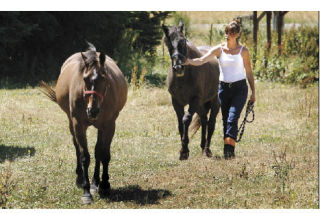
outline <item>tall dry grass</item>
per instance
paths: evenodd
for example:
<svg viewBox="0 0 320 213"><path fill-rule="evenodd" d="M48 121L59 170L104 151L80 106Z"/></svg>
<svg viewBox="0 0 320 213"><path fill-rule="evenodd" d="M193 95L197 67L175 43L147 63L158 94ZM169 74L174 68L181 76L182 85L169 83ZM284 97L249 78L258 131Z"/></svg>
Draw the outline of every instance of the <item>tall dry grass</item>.
<svg viewBox="0 0 320 213"><path fill-rule="evenodd" d="M226 24L235 18L239 16L248 16L253 14L253 11L181 11L177 13L180 13L186 15L190 17L191 24L208 24L212 23L219 24ZM313 24L318 22L318 12L316 11L289 11L285 16L285 23L297 23L308 24L312 23ZM258 11L258 17L262 12L263 11Z"/></svg>
<svg viewBox="0 0 320 213"><path fill-rule="evenodd" d="M5 194L0 195L6 199L1 205L7 208L318 208L318 100L317 85L302 89L296 86L257 82L256 87L256 95L257 101L255 107L256 117L253 124L247 124L243 138L236 148L236 159L227 161L222 158L223 147L221 114L218 115L216 128L211 145L214 157L209 159L202 156L200 146L200 130L189 144L190 158L186 161L178 161L181 144L178 133L176 117L171 103L169 94L165 88L142 87L129 90L128 101L117 121L116 133L111 148L110 181L112 188L112 195L107 198L94 197L95 202L88 206L82 206L80 200L82 190L75 187L75 171L76 161L75 152L67 126L67 118L57 105L49 100L35 88L29 88L21 90L0 90L0 144L1 150L0 161L1 187L6 184ZM88 140L91 156L90 177L93 173L94 151L97 130L90 127L88 131Z"/></svg>

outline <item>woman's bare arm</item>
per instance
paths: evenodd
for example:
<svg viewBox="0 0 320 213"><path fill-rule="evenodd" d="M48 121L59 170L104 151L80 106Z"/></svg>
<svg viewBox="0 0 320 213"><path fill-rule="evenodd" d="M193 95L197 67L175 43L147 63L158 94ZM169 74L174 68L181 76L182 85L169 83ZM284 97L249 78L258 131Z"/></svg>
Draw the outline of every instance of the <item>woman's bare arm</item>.
<svg viewBox="0 0 320 213"><path fill-rule="evenodd" d="M199 58L189 59L189 58L185 61L185 65L188 65L199 66L210 61L214 59L215 56L220 56L220 45L218 45L209 50L206 54Z"/></svg>
<svg viewBox="0 0 320 213"><path fill-rule="evenodd" d="M255 90L254 79L251 67L250 57L248 49L245 47L244 46L242 53L243 60L244 62L244 66L246 71L246 75L252 92L250 99L253 102L255 102Z"/></svg>

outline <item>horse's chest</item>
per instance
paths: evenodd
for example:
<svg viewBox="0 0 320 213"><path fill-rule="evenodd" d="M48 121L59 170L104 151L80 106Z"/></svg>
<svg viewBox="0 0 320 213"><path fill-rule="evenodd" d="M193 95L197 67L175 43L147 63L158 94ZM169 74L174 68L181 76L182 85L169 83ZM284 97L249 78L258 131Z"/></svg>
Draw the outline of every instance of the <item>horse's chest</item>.
<svg viewBox="0 0 320 213"><path fill-rule="evenodd" d="M172 85L169 90L169 91L173 98L175 98L180 104L184 105L188 104L193 95L195 94L191 91L193 91L191 88L183 85Z"/></svg>

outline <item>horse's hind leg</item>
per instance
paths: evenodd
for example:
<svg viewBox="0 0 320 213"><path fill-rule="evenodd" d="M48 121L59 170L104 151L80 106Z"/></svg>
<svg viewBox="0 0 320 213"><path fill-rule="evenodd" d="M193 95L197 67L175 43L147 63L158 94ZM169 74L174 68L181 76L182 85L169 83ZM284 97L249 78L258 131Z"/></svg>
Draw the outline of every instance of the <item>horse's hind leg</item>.
<svg viewBox="0 0 320 213"><path fill-rule="evenodd" d="M73 129L73 125L71 119L69 119L69 126L70 132L72 135L73 144L74 144L76 152L77 162L76 173L77 175L76 184L78 187L82 187L83 181L82 173L83 173L81 166L80 159L80 153L78 145L76 141Z"/></svg>
<svg viewBox="0 0 320 213"><path fill-rule="evenodd" d="M212 157L212 154L209 148L208 146L207 148L207 138L206 136L208 123L207 114L210 108L211 104L211 102L207 102L203 108L202 106L202 110L199 111L199 114L201 122L201 130L202 128L201 137L201 144L202 152L204 155L205 153L207 157Z"/></svg>
<svg viewBox="0 0 320 213"><path fill-rule="evenodd" d="M219 105L218 97L216 96L213 101L211 108L210 115L208 123L208 132L206 148L208 148L209 149L211 141L212 136L215 129L216 119L218 113L220 108L220 103Z"/></svg>
<svg viewBox="0 0 320 213"><path fill-rule="evenodd" d="M88 169L90 162L90 155L88 151L87 145L86 134L86 129L76 118L72 118L72 122L73 128L76 144L78 146L79 152L80 163L82 171L82 175L81 175L83 180L82 183L82 187L84 191L83 195L82 196L82 200L83 204L88 204L93 202L93 200L92 196L90 192L90 182L88 176Z"/></svg>

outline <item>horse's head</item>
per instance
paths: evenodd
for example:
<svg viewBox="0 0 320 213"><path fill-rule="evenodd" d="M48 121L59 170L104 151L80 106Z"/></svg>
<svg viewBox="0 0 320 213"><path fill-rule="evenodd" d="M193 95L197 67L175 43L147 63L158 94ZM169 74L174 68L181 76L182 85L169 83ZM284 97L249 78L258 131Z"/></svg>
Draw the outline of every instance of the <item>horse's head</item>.
<svg viewBox="0 0 320 213"><path fill-rule="evenodd" d="M172 64L173 73L178 77L180 77L184 75L185 68L184 64L188 56L188 52L187 41L183 33L183 24L181 20L178 27L168 27L162 24L162 28L164 32L165 36L164 40L169 52L171 58Z"/></svg>
<svg viewBox="0 0 320 213"><path fill-rule="evenodd" d="M89 120L96 120L100 111L100 108L107 91L108 85L106 76L107 74L107 70L105 64L105 59L106 57L104 53L100 53L98 57L95 47L89 43L89 50L86 52L81 54L84 64L82 71L82 75L84 83L83 94L84 99L87 106L86 110L87 114Z"/></svg>

